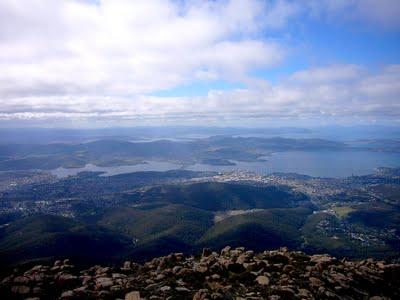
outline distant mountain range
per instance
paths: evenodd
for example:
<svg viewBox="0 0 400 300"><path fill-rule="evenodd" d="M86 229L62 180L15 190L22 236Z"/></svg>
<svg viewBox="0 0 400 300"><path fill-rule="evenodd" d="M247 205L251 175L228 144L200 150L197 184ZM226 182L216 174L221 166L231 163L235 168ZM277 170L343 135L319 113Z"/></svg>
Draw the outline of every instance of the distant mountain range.
<svg viewBox="0 0 400 300"><path fill-rule="evenodd" d="M82 167L89 163L101 166L113 166L137 164L146 160L154 160L176 162L183 164L192 164L196 162L219 165L226 165L229 160L246 161L258 161L272 152L291 151L318 151L322 150L341 151L358 149L362 150L381 151L385 145L382 141L354 146L339 142L320 139L292 139L279 137L269 138L218 136L208 138L185 141L160 140L148 142L132 142L117 140L101 140L84 143L72 144L57 143L47 144L0 144L0 170L18 170L39 169L46 170L61 167L71 168ZM385 150L399 151L398 143L392 142L391 147Z"/></svg>

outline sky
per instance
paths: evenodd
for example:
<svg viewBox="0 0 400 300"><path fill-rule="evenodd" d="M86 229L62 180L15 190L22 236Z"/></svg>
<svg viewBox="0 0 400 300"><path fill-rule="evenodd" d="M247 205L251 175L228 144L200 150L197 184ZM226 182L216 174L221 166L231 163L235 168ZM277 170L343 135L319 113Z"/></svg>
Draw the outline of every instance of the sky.
<svg viewBox="0 0 400 300"><path fill-rule="evenodd" d="M201 0L0 0L0 127L42 126L47 127L96 127L142 125L301 126L357 124L379 124L400 125L400 1L396 0Z"/></svg>

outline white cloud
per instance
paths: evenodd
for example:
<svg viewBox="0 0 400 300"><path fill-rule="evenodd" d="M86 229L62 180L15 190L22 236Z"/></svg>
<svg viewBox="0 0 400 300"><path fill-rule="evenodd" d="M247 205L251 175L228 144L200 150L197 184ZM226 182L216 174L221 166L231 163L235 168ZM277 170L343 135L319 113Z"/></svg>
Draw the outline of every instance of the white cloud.
<svg viewBox="0 0 400 300"><path fill-rule="evenodd" d="M264 1L255 0L209 1L189 1L182 5L175 1L145 0L103 0L97 5L81 1L55 1L49 0L17 1L5 0L0 3L1 16L0 21L0 93L3 97L23 95L67 94L92 95L128 95L152 92L157 90L170 88L194 79L199 72L211 72L215 78L233 79L245 76L248 71L255 67L276 65L282 58L283 51L277 43L256 36L266 25L263 18L267 9Z"/></svg>
<svg viewBox="0 0 400 300"><path fill-rule="evenodd" d="M267 7L268 9L266 13L265 22L269 27L276 28L281 28L287 25L287 23L290 19L290 18L295 16L301 12L301 7L299 3L286 1L282 0L278 0L272 4L272 3Z"/></svg>
<svg viewBox="0 0 400 300"><path fill-rule="evenodd" d="M324 83L346 81L354 80L359 78L362 74L363 68L357 65L333 65L329 67L323 67L300 71L294 73L291 77L292 80L298 82L302 84L307 83Z"/></svg>
<svg viewBox="0 0 400 300"><path fill-rule="evenodd" d="M272 85L263 80L250 77L253 70L277 66L285 57L287 49L279 39L269 38L286 27L290 20L311 10L313 15L328 14L332 17L344 12L351 18L388 26L398 26L398 20L393 13L398 11L398 1L382 0L378 8L369 0L330 1L240 0L207 1L201 0L176 1L172 0L103 0L99 1L67 0L1 0L0 6L0 120L39 120L82 119L115 122L122 120L205 120L268 118L315 118L338 115L349 117L355 113L365 117L388 116L399 119L400 66L387 66L373 73L361 65L333 65L296 72L280 83ZM248 88L225 91L210 91L207 96L166 98L147 96L154 92L179 86L195 80L223 80L244 83Z"/></svg>
<svg viewBox="0 0 400 300"><path fill-rule="evenodd" d="M90 97L33 97L15 98L7 102L0 114L0 119L33 119L82 118L115 122L130 120L137 122L167 120L172 122L185 120L196 121L240 120L261 119L269 120L276 119L317 119L333 117L351 120L356 117L366 120L382 117L387 118L400 119L400 103L397 98L400 93L400 65L394 65L372 72L356 65L343 65L307 70L295 74L281 84L268 85L258 89L239 89L228 91L210 91L207 96L199 97L164 97L138 96L133 99L128 99L124 97L102 97L98 96ZM356 76L347 76L358 70L363 70ZM303 84L305 74L307 74L307 84ZM332 78L332 74L340 74Z"/></svg>

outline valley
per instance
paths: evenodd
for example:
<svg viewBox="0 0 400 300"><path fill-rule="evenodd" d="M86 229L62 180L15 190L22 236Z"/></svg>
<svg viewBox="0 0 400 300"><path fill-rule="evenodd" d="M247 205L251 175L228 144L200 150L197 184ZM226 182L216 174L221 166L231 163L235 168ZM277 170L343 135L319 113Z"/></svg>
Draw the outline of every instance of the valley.
<svg viewBox="0 0 400 300"><path fill-rule="evenodd" d="M380 168L374 174L344 178L318 178L302 175L277 173L266 175L238 171L228 172L197 172L182 170L159 172L140 172L101 177L101 173L86 172L60 179L40 172L13 172L2 180L0 216L0 256L3 264L11 265L32 260L67 257L83 262L119 261L130 258L141 261L176 251L193 253L205 247L218 249L227 245L249 247L256 250L269 249L284 246L309 253L325 252L341 257L357 258L372 257L397 260L400 252L400 212L399 208L400 180L398 169ZM88 256L90 249L98 249L95 255ZM15 178L12 184L9 178Z"/></svg>

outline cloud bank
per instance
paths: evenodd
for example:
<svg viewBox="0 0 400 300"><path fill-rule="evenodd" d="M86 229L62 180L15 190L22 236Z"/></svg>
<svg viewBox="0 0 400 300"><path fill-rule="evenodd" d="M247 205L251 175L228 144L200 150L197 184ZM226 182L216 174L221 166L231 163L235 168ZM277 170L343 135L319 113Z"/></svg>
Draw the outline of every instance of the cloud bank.
<svg viewBox="0 0 400 300"><path fill-rule="evenodd" d="M106 0L99 1L33 0L2 0L0 6L0 121L19 120L101 120L111 124L128 121L137 122L192 122L204 120L216 121L233 120L246 122L255 119L282 119L338 117L343 118L359 117L373 119L381 117L399 119L400 65L391 65L372 70L360 65L328 65L298 71L273 84L252 75L254 71L278 68L290 51L284 32L290 21L300 17L315 18L345 14L353 19L387 28L399 28L397 13L400 6L398 1L384 0L377 10L372 1L269 1L247 0L216 1ZM156 92L192 83L217 81L221 80L245 87L226 90L210 90L205 96L155 97Z"/></svg>

